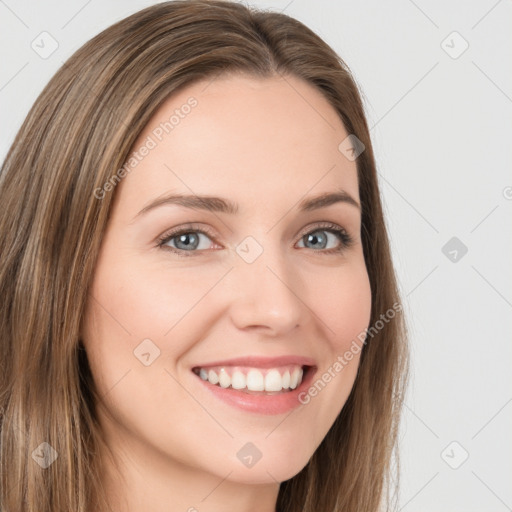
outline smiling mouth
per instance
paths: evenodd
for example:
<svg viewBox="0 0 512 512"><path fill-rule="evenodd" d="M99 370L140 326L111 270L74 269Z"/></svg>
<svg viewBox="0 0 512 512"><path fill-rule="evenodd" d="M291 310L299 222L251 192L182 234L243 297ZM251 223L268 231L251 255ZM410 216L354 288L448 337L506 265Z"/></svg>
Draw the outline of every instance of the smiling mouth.
<svg viewBox="0 0 512 512"><path fill-rule="evenodd" d="M264 395L271 395L288 393L300 386L311 367L306 365L299 365L293 364L271 368L260 368L240 366L195 367L191 370L200 378L215 386L223 388L227 388L249 394Z"/></svg>

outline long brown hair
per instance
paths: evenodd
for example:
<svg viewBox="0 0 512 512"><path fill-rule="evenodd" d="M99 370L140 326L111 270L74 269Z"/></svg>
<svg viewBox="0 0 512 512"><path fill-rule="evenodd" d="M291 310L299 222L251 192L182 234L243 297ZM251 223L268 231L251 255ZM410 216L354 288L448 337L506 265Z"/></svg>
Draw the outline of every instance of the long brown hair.
<svg viewBox="0 0 512 512"><path fill-rule="evenodd" d="M193 82L225 73L242 73L256 77L297 76L318 89L338 113L348 133L356 136L366 147L357 159L362 218L361 236L372 292L371 327L391 308L400 303L380 199L374 155L360 94L346 64L328 45L302 23L283 14L260 11L238 3L219 0L178 0L154 5L124 19L95 36L66 61L40 94L11 146L0 173L0 297L0 422L0 507L3 512L91 512L92 502L103 503L98 456L104 446L93 405L98 398L80 338L80 329L89 288L114 193L107 193L99 200L94 191L104 186L123 166L136 139L153 114L172 93ZM306 466L294 477L280 484L277 506L278 512L377 512L380 503L389 503L398 424L408 365L405 321L400 313L365 341L353 390L336 421ZM59 463L49 464L57 454ZM394 467L398 476L398 458Z"/></svg>

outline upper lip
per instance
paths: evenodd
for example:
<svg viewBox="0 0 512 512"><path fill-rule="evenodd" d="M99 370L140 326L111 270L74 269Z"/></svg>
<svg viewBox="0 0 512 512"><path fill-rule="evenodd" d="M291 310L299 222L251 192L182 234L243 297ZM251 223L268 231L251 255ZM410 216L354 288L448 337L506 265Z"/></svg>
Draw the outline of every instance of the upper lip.
<svg viewBox="0 0 512 512"><path fill-rule="evenodd" d="M259 368L272 368L289 365L308 366L315 366L315 361L311 358L303 356L293 355L283 355L285 356L273 357L251 356L240 357L227 360L218 360L193 366L196 368L204 368L216 366L243 366Z"/></svg>

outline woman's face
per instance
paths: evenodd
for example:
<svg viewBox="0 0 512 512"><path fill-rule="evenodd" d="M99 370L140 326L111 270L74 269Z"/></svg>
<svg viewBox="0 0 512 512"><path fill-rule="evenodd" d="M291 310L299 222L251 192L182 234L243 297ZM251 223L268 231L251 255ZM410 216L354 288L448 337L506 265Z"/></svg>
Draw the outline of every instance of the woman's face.
<svg viewBox="0 0 512 512"><path fill-rule="evenodd" d="M116 187L114 204L96 267L83 326L83 339L97 388L103 399L97 412L112 448L135 459L204 472L233 481L249 483L284 482L305 466L339 414L354 383L360 356L353 343L370 322L371 293L360 237L360 213L356 161L338 148L349 135L332 107L316 89L296 78L257 79L226 75L213 81L196 83L169 98L155 114L136 143L130 169ZM338 194L336 201L306 203L324 194ZM352 349L352 360L342 356Z"/></svg>

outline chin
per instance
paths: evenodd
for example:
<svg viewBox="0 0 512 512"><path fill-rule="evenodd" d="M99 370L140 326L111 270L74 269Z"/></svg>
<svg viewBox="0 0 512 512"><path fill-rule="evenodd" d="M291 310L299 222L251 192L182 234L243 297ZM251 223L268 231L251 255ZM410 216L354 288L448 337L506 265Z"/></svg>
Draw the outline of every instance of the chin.
<svg viewBox="0 0 512 512"><path fill-rule="evenodd" d="M263 457L251 467L244 467L238 460L235 468L226 468L227 472L220 476L224 477L230 471L232 471L228 478L231 481L239 483L255 485L280 483L290 479L296 475L306 466L310 459L310 456L304 456L301 460L285 461L283 457L267 457L265 461Z"/></svg>

